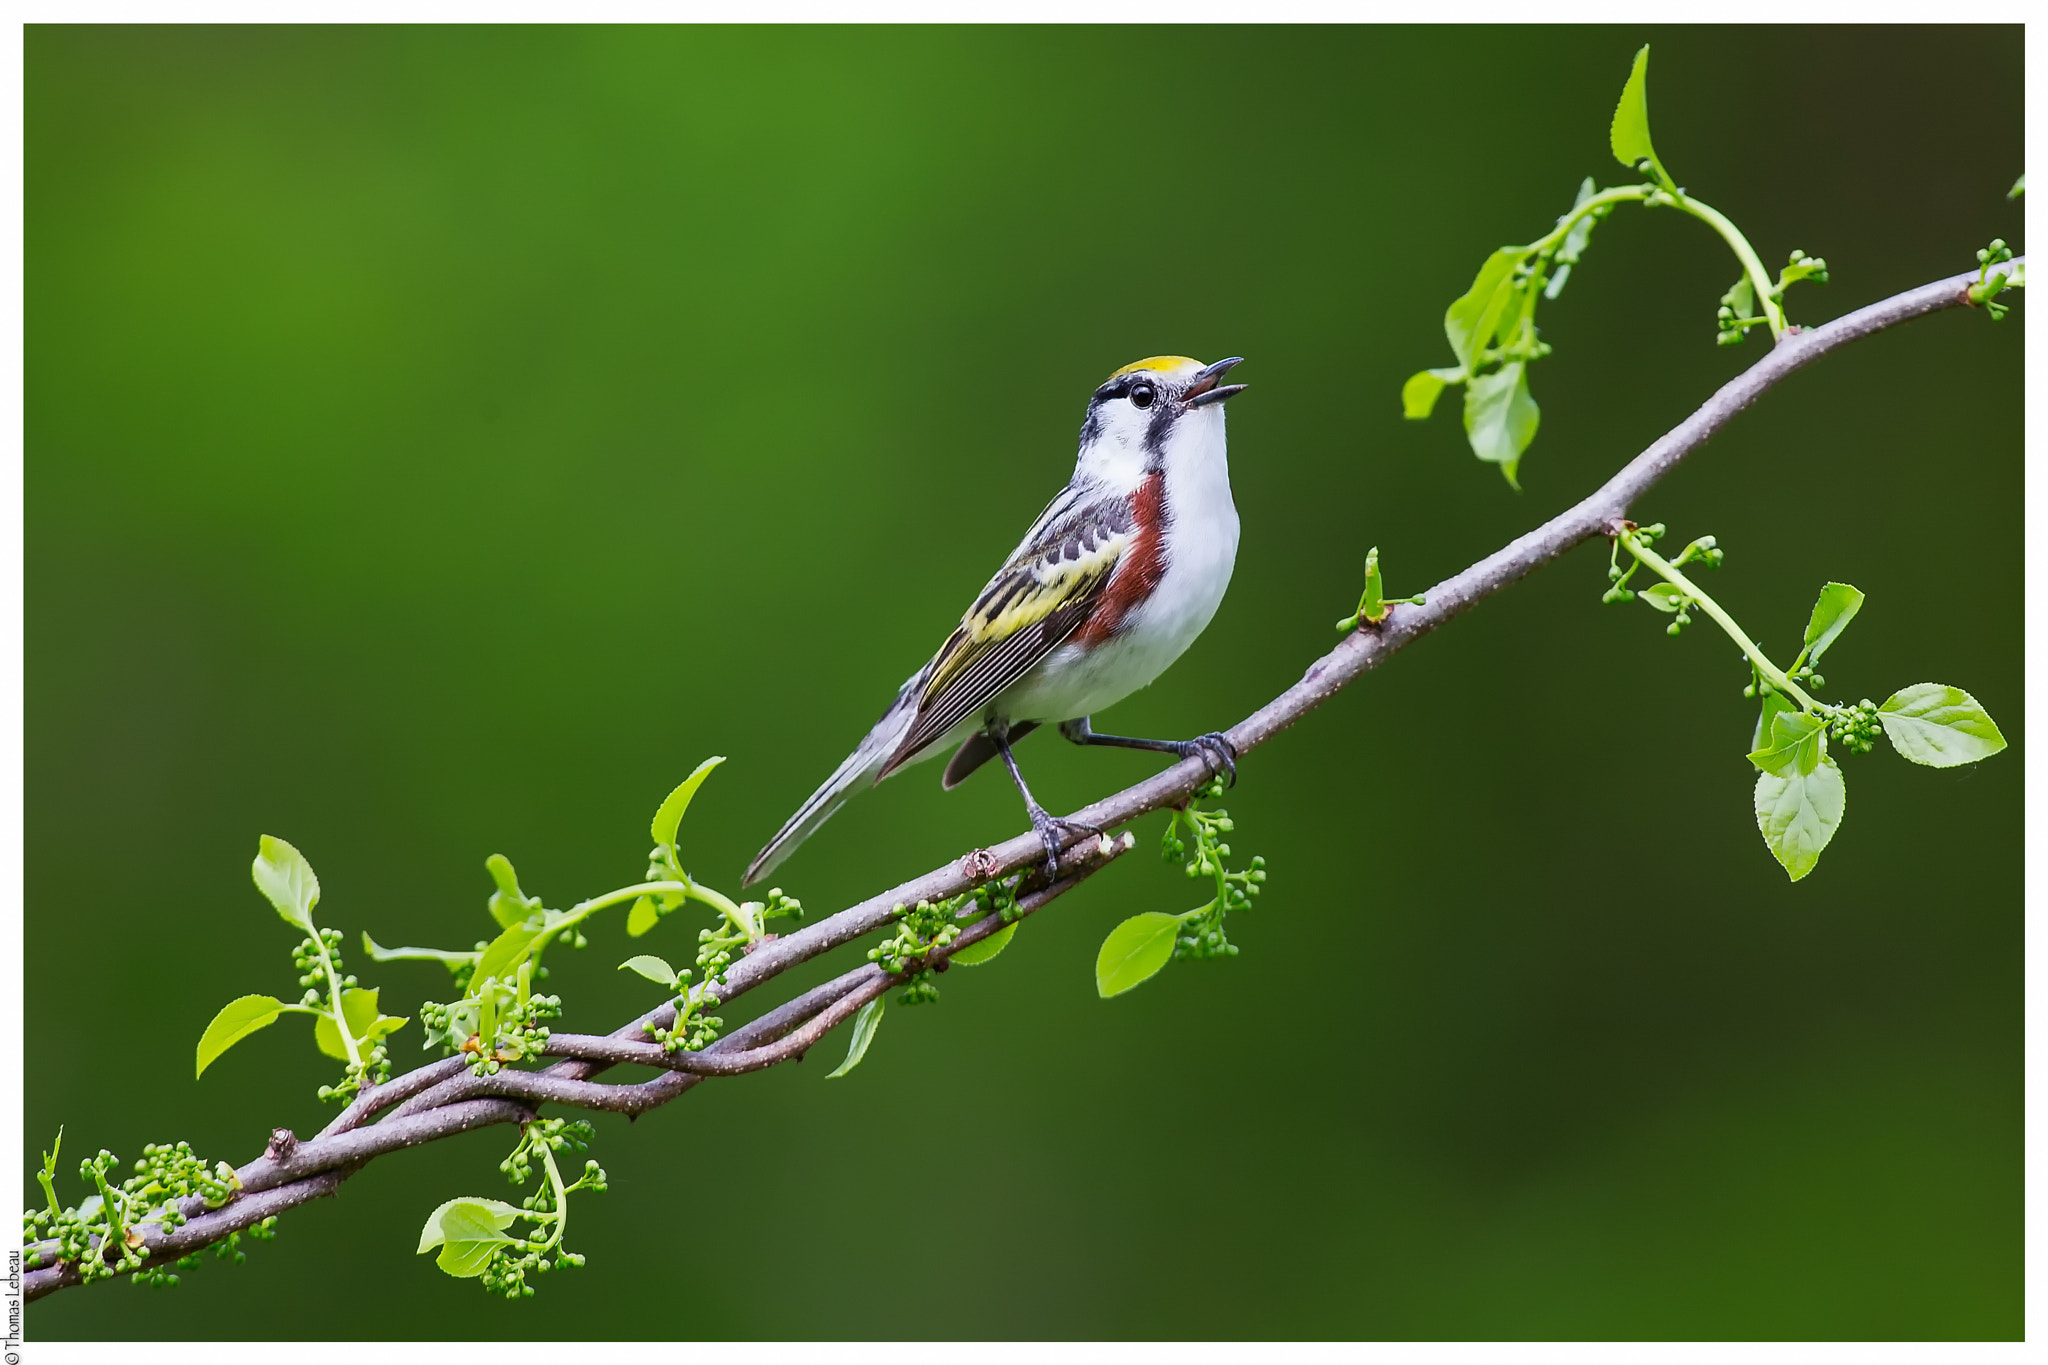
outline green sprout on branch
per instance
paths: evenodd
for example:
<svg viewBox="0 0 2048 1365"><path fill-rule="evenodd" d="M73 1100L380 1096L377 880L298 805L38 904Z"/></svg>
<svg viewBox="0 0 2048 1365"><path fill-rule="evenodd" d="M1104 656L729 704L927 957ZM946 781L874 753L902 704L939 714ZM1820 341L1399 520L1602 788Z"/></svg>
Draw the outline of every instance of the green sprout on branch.
<svg viewBox="0 0 2048 1365"><path fill-rule="evenodd" d="M1364 573L1364 588L1356 612L1337 623L1335 629L1341 633L1349 633L1364 624L1377 624L1387 618L1393 606L1402 604L1425 605L1425 597L1419 594L1411 597L1388 599L1384 598L1378 559L1379 551L1374 546L1366 557Z"/></svg>
<svg viewBox="0 0 2048 1365"><path fill-rule="evenodd" d="M1785 309L1786 290L1799 281L1828 282L1826 262L1796 249L1774 279L1745 235L1722 213L1688 194L1668 173L1652 145L1647 107L1648 45L1639 50L1610 125L1610 150L1621 164L1647 176L1646 182L1597 190L1590 176L1582 182L1573 205L1549 233L1528 244L1500 247L1483 263L1470 288L1447 308L1443 325L1457 364L1416 372L1402 386L1403 413L1411 420L1428 419L1446 386L1465 385L1464 424L1469 445L1479 459L1499 465L1510 486L1517 487L1518 464L1537 434L1541 414L1528 386L1528 366L1552 353L1535 326L1539 301L1556 300L1589 243L1593 228L1623 203L1675 209L1708 225L1726 242L1742 269L1737 282L1721 297L1717 318L1720 344L1739 344L1752 326L1767 326L1774 340L1792 330Z"/></svg>
<svg viewBox="0 0 2048 1365"><path fill-rule="evenodd" d="M2013 265L2014 253L2003 239L1993 239L1987 247L1976 252L1979 268L1978 281L1966 291L1972 304L1983 308L1993 321L2001 321L2009 310L2008 306L1994 301L1999 293L2009 287L2023 288L2025 284L2024 263Z"/></svg>
<svg viewBox="0 0 2048 1365"><path fill-rule="evenodd" d="M1666 633L1678 636L1696 606L1739 647L1751 670L1744 696L1762 700L1746 757L1759 773L1753 793L1754 816L1767 846L1794 882L1810 874L1838 828L1845 810L1846 786L1839 764L1829 753L1830 741L1849 753L1869 753L1880 734L1907 760L1942 769L1977 762L2004 750L2006 742L1985 709L1966 691L1942 684L1920 683L1896 691L1884 702L1828 703L1809 692L1826 687L1821 660L1864 606L1865 595L1849 584L1825 584L1810 613L1800 649L1788 667L1781 668L1685 570L1687 564L1717 569L1724 557L1713 536L1698 538L1669 560L1652 548L1666 533L1664 526L1623 523L1614 534L1604 603L1638 600L1672 617ZM1627 586L1640 569L1660 580L1639 592ZM1618 558L1624 550L1632 561L1624 568Z"/></svg>

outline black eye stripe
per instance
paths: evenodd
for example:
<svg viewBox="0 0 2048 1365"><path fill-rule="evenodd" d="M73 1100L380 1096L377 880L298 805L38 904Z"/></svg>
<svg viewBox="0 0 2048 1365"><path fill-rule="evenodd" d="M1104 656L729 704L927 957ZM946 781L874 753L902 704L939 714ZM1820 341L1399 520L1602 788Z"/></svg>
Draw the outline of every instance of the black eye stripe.
<svg viewBox="0 0 2048 1365"><path fill-rule="evenodd" d="M1148 378L1137 376L1122 376L1101 386L1092 397L1090 405L1100 405L1120 398L1132 397L1136 407L1149 408L1159 395L1158 385ZM1142 392L1143 400L1138 401Z"/></svg>

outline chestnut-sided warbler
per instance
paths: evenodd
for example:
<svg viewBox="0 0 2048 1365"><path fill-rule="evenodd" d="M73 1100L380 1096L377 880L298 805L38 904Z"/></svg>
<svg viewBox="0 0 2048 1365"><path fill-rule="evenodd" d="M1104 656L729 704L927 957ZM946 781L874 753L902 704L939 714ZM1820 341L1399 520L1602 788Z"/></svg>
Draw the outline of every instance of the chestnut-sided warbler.
<svg viewBox="0 0 2048 1365"><path fill-rule="evenodd" d="M1153 357L1118 370L1090 398L1072 480L1042 513L933 659L911 676L868 735L766 845L747 870L743 886L765 877L857 790L951 747L942 785L950 790L991 757L1000 754L1022 796L1053 876L1067 833L1100 831L1053 817L1034 799L1019 770L1011 746L1040 724L1057 722L1069 741L1202 756L1235 779L1235 751L1220 732L1180 741L1104 735L1090 729L1090 715L1152 682L1190 646L1216 613L1232 574L1240 527L1228 480L1223 403L1246 387L1219 382L1241 357L1206 365L1185 357Z"/></svg>

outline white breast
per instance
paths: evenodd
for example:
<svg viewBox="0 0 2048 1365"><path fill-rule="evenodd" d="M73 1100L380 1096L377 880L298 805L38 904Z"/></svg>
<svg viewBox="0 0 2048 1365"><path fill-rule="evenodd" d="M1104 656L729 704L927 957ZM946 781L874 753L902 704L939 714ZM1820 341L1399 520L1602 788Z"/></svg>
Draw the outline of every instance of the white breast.
<svg viewBox="0 0 2048 1365"><path fill-rule="evenodd" d="M1001 707L1011 719L1057 721L1081 717L1106 708L1157 679L1202 634L1220 605L1233 572L1240 523L1230 493L1221 404L1188 415L1177 426L1164 458L1166 512L1171 516L1164 572L1151 599L1133 611L1126 628L1110 640L1087 650L1073 644L1062 645L1004 696Z"/></svg>
<svg viewBox="0 0 2048 1365"><path fill-rule="evenodd" d="M1135 615L1126 636L1134 653L1157 664L1135 687L1147 684L1182 654L1211 622L1231 580L1239 537L1239 520L1230 491L1221 405L1185 418L1182 425L1199 424L1194 431L1178 433L1166 460L1166 508L1171 517L1165 570L1156 593Z"/></svg>

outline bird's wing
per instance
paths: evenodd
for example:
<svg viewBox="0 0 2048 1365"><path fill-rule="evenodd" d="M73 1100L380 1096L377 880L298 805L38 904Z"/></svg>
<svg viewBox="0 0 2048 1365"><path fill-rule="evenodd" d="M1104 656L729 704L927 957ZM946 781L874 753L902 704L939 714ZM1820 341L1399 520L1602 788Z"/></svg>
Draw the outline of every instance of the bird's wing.
<svg viewBox="0 0 2048 1365"><path fill-rule="evenodd" d="M989 703L1078 629L1096 606L1137 529L1130 499L1114 496L1083 501L1070 490L1050 505L1005 567L990 582L933 661L913 725L876 779L886 776Z"/></svg>

